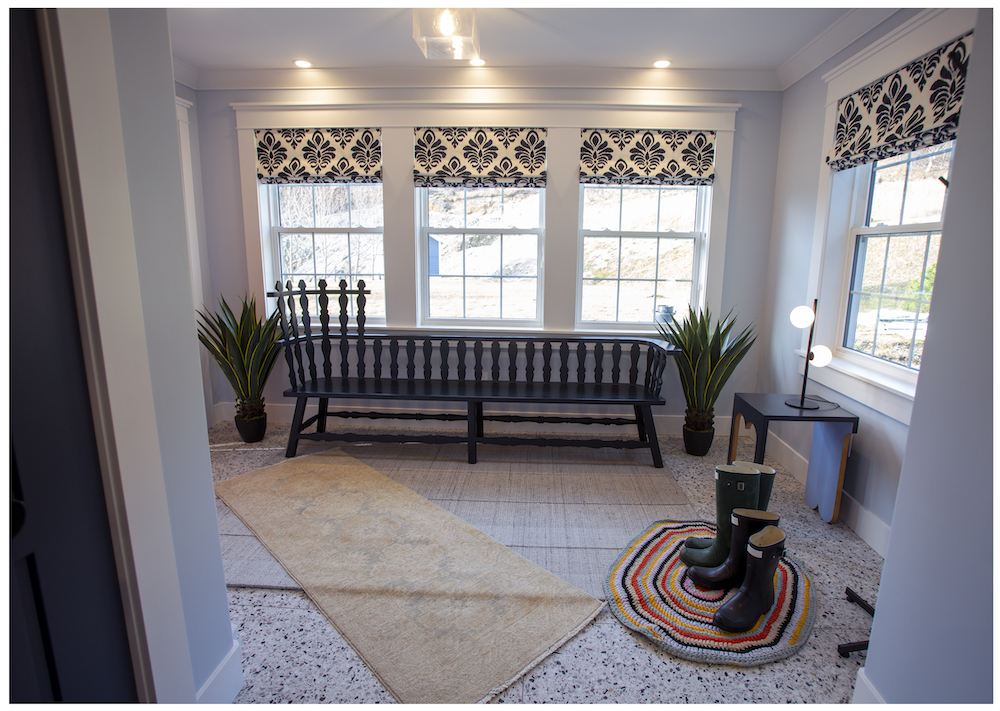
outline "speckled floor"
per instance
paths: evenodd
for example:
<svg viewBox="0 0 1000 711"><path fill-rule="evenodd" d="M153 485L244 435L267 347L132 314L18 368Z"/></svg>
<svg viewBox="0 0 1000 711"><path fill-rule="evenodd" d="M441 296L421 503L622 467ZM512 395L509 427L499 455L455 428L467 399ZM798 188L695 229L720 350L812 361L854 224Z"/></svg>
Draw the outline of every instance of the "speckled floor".
<svg viewBox="0 0 1000 711"><path fill-rule="evenodd" d="M871 617L843 596L848 585L868 601L875 601L883 560L843 523L827 524L805 505L803 485L768 458L779 471L769 509L780 514L790 550L809 572L819 612L810 640L796 656L749 669L695 663L672 657L641 635L627 630L605 609L592 624L495 699L496 703L743 703L845 703L851 701L855 679L865 657L863 651L842 659L835 650L839 643L866 639L871 629ZM539 491L531 501L512 500L510 493L497 486L493 501L483 499L488 487L477 487L474 502L460 500L470 485L429 487L405 463L405 453L393 461L365 455L373 450L349 444L300 444L300 454L336 446L431 499L532 560L600 598L599 583L603 571L621 548L651 521L672 516L714 520L714 465L725 460L726 437L719 435L706 458L687 456L679 438L661 437L664 460L687 502L676 503L676 495L651 504L611 494L608 501L567 502L567 492ZM238 703L392 703L392 698L320 612L278 570L268 588L229 584L230 611L242 644L246 685L234 701ZM217 481L281 461L288 425L270 424L267 439L253 446L240 443L231 422L210 429L214 475ZM522 448L533 452L529 462L552 474L566 468L566 460L597 462L603 457L648 458L648 453L568 448ZM224 557L237 555L225 542L237 540L240 525L220 502L220 527L224 540ZM548 531L537 514L540 508L555 511L562 507L573 513L554 519ZM600 513L593 536L578 520ZM741 439L740 457L752 457L752 438ZM522 521L498 521L491 508ZM490 468L489 450L482 448L479 462ZM635 496L649 498L648 485L639 484ZM525 540L519 529L532 529L532 540ZM648 480L646 472L637 469L638 481Z"/></svg>

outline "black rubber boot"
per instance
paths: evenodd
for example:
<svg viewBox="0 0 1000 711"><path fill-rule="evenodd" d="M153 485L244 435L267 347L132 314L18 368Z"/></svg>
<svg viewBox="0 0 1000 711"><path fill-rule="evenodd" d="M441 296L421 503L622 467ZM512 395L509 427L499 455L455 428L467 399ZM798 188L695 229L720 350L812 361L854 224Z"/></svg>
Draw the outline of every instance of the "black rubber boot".
<svg viewBox="0 0 1000 711"><path fill-rule="evenodd" d="M738 587L742 585L747 570L747 549L749 538L768 525L777 526L780 520L777 514L753 509L735 508L731 515L732 535L729 556L721 565L711 568L697 566L687 569L688 577L700 587L714 590Z"/></svg>
<svg viewBox="0 0 1000 711"><path fill-rule="evenodd" d="M766 465L743 461L734 461L732 465L753 468L760 472L759 491L757 505L750 507L761 511L766 511L768 507L776 473L775 469ZM714 543L714 537L690 537L685 540L685 546L692 549L708 548Z"/></svg>
<svg viewBox="0 0 1000 711"><path fill-rule="evenodd" d="M764 614L768 613L774 604L775 590L774 576L785 547L785 532L774 526L768 526L751 536L747 548L747 566L744 580L737 593L714 614L714 624L721 629L730 632L742 632L753 628Z"/></svg>
<svg viewBox="0 0 1000 711"><path fill-rule="evenodd" d="M715 467L716 487L716 513L717 527L716 536L708 548L684 548L680 555L681 560L690 566L716 567L728 558L732 533L731 522L731 513L734 508L755 508L758 498L760 474L756 469L732 465L719 465Z"/></svg>

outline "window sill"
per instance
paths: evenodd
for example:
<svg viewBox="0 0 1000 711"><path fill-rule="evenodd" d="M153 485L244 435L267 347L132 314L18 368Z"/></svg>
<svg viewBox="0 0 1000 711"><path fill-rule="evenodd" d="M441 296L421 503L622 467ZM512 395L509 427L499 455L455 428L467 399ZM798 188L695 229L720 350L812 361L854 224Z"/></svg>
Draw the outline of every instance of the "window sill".
<svg viewBox="0 0 1000 711"><path fill-rule="evenodd" d="M810 379L904 424L909 425L916 385L916 375L905 371L896 375L893 371L902 370L890 364L866 363L870 358L838 348L834 353L833 361L824 368L810 368ZM804 372L804 350L795 350L798 357L798 373Z"/></svg>

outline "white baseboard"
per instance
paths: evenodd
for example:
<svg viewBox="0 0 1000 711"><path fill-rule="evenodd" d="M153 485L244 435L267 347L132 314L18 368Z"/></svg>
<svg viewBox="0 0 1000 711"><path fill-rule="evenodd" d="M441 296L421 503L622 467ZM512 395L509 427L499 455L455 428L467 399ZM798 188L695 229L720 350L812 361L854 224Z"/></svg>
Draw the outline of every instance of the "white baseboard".
<svg viewBox="0 0 1000 711"><path fill-rule="evenodd" d="M842 493L839 518L870 546L876 552L884 558L886 553L889 536L891 528L847 493Z"/></svg>
<svg viewBox="0 0 1000 711"><path fill-rule="evenodd" d="M863 666L858 672L851 704L885 704L885 701L868 679L865 670Z"/></svg>
<svg viewBox="0 0 1000 711"><path fill-rule="evenodd" d="M846 493L842 493L839 518L876 552L885 558L890 529L887 525L859 502ZM808 468L808 460L772 432L767 438L767 454L773 457L800 482L805 485Z"/></svg>
<svg viewBox="0 0 1000 711"><path fill-rule="evenodd" d="M230 704L245 684L243 675L241 645L236 632L236 626L231 624L233 639L233 645L223 660L197 693L196 698L196 703L225 704Z"/></svg>

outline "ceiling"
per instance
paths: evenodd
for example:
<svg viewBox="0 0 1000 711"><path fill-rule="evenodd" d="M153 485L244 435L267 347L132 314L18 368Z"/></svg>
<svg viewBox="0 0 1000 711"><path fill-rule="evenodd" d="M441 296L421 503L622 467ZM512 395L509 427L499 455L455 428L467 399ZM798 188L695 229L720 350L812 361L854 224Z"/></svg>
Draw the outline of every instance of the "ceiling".
<svg viewBox="0 0 1000 711"><path fill-rule="evenodd" d="M842 8L694 8L568 8L477 8L480 54L490 67L558 67L649 68L654 60L669 59L674 69L777 70L852 11ZM412 38L412 10L391 8L281 9L202 9L172 8L168 11L174 58L195 70L291 69L296 59L307 59L317 68L457 66L454 61L426 60Z"/></svg>

